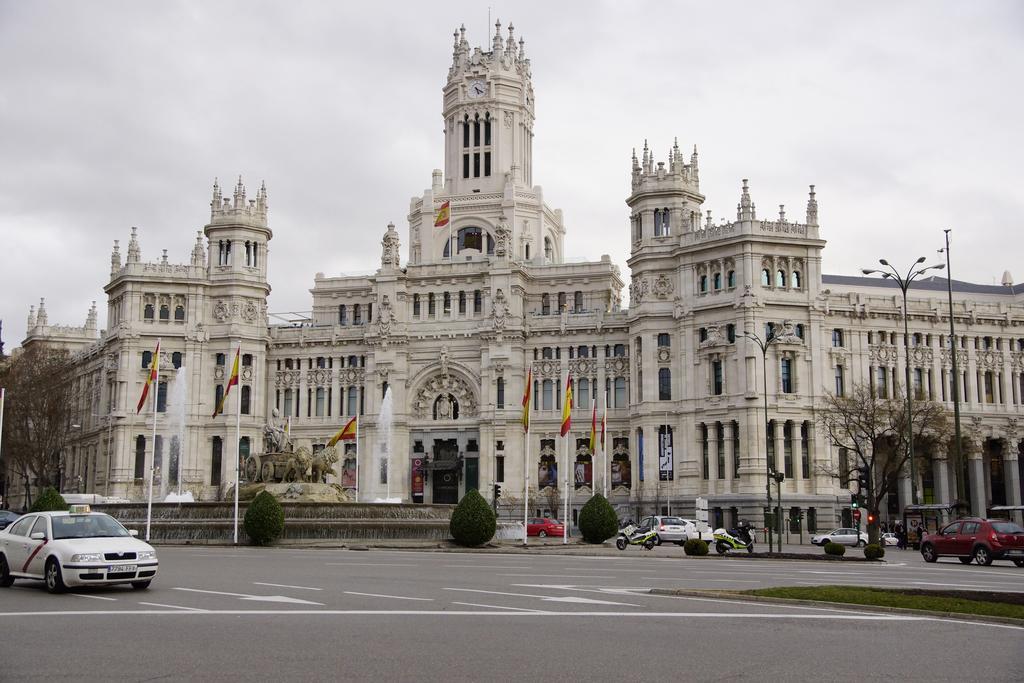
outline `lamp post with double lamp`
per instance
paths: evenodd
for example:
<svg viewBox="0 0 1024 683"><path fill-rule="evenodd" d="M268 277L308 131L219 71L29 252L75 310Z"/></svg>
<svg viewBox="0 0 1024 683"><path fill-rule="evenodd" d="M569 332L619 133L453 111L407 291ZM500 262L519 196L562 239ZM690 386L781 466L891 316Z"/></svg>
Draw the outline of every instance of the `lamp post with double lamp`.
<svg viewBox="0 0 1024 683"><path fill-rule="evenodd" d="M770 514L772 510L772 503L771 484L774 479L772 467L768 457L770 449L768 426L767 358L768 347L778 338L770 333L764 341L756 333L744 332L743 336L756 344L762 352L763 360L762 368L763 372L763 392L765 428L766 462L766 486L767 508ZM773 525L768 525L768 549L770 554L772 548ZM782 536L780 527L779 534L779 552L782 553ZM781 517L781 508L780 506L777 517Z"/></svg>
<svg viewBox="0 0 1024 683"><path fill-rule="evenodd" d="M937 251L946 255L946 273L949 311L950 337L950 357L952 368L952 376L951 393L953 394L955 434L954 453L956 471L955 478L958 504L965 500L961 437L960 408L960 397L961 393L957 354L958 349L956 341L955 327L952 292L952 281L950 259L950 229L945 229L945 247Z"/></svg>
<svg viewBox="0 0 1024 683"><path fill-rule="evenodd" d="M926 261L925 257L921 255L904 276L885 260L880 258L879 263L888 270L868 269L862 269L863 275L871 275L878 274L885 278L894 280L901 290L903 299L904 337L905 357L905 385L907 409L907 446L910 465L911 491L911 503L917 503L916 468L914 457L913 434L911 369L910 346L909 338L907 292L912 282L930 270L940 270L944 268L944 263L921 267L919 266Z"/></svg>

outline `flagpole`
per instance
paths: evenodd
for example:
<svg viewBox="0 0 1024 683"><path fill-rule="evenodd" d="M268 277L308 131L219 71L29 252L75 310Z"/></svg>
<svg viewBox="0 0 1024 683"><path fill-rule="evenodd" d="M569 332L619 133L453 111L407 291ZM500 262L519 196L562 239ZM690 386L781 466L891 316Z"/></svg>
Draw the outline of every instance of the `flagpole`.
<svg viewBox="0 0 1024 683"><path fill-rule="evenodd" d="M234 500L234 522L233 541L236 546L238 543L239 501L240 473L240 427L241 405L241 388L240 385L236 387L236 446ZM241 341L239 340L237 349L235 363L239 362L240 358ZM240 382L240 376L236 381ZM230 391L230 379L228 389ZM233 366L232 371L236 368Z"/></svg>
<svg viewBox="0 0 1024 683"><path fill-rule="evenodd" d="M569 484L568 471L568 463L569 459L568 450L568 439L570 438L571 430L563 438L563 450L564 456L563 460L565 475L564 473L563 486L563 544L567 544L569 523L568 514L568 488Z"/></svg>
<svg viewBox="0 0 1024 683"><path fill-rule="evenodd" d="M152 361L154 365L155 369L154 393L152 401L153 410L152 443L153 447L149 473L148 491L147 500L147 511L145 540L149 542L151 534L151 522L153 489L156 449L157 412L159 393L159 375L160 371L159 362L160 346L161 340L159 337L157 341L156 353Z"/></svg>
<svg viewBox="0 0 1024 683"><path fill-rule="evenodd" d="M603 456L604 463L603 468L603 487L604 491L603 495L607 500L608 494L608 486L609 472L607 452L607 391L604 394L604 409L602 415L602 431L601 435Z"/></svg>
<svg viewBox="0 0 1024 683"><path fill-rule="evenodd" d="M523 546L528 545L528 513L529 509L528 496L528 478L530 459L529 453L530 449L530 425L529 414L531 397L527 396L527 401L526 412L527 417L525 437L524 460L524 513ZM527 375L527 386L524 390L524 396L530 389L529 384L531 381L530 374ZM0 403L1 408L3 403Z"/></svg>
<svg viewBox="0 0 1024 683"><path fill-rule="evenodd" d="M5 388L0 387L0 462L2 462L2 449L3 427L3 416L4 410L5 392Z"/></svg>
<svg viewBox="0 0 1024 683"><path fill-rule="evenodd" d="M355 438L355 502L358 502L359 492L359 425L358 414L356 415Z"/></svg>

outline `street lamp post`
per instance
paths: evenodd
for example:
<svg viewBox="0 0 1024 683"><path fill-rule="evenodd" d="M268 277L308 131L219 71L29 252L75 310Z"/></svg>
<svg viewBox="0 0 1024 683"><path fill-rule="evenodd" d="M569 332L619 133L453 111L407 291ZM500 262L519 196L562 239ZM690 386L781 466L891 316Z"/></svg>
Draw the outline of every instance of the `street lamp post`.
<svg viewBox="0 0 1024 683"><path fill-rule="evenodd" d="M773 480L772 469L768 457L770 449L768 430L768 403L767 380L767 349L778 338L771 334L763 341L756 333L744 332L743 336L756 344L762 352L763 360L762 368L763 372L763 392L765 427L766 461L766 487L767 507L770 514L772 510L772 503L771 484ZM772 549L772 543L773 525L768 524L768 548L770 553ZM779 552L781 553L782 539L780 530L779 539ZM781 516L781 506L778 511L778 516Z"/></svg>
<svg viewBox="0 0 1024 683"><path fill-rule="evenodd" d="M861 269L864 275L880 274L884 278L893 279L901 289L903 300L904 337L905 355L905 384L907 408L907 438L908 458L910 462L911 494L911 503L917 503L916 468L914 456L913 436L911 366L908 321L908 314L907 291L914 280L930 270L940 270L944 268L944 264L938 264L919 268L918 266L925 261L925 256L920 256L907 272L906 275L902 275L884 259L880 259L879 263L889 270Z"/></svg>
<svg viewBox="0 0 1024 683"><path fill-rule="evenodd" d="M957 349L952 292L952 281L950 259L950 229L945 229L945 247L938 252L945 252L946 260L946 271L949 313L950 335L950 352L952 372L951 391L953 395L955 436L954 453L956 471L954 476L957 490L957 504L961 503L966 498L964 489L962 455L960 413L960 376L958 368Z"/></svg>

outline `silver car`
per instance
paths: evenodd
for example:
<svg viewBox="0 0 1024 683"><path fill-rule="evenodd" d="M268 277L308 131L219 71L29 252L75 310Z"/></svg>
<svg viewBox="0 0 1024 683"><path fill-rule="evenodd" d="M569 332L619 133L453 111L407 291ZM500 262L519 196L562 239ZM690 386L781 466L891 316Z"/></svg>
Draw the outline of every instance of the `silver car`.
<svg viewBox="0 0 1024 683"><path fill-rule="evenodd" d="M830 542L851 546L866 546L868 542L868 534L852 528L838 528L824 534L813 535L810 543L823 546Z"/></svg>
<svg viewBox="0 0 1024 683"><path fill-rule="evenodd" d="M664 542L683 544L689 537L686 520L673 516L652 516L644 518L640 521L639 526L649 528L653 530L658 534L657 541L657 545L661 545Z"/></svg>

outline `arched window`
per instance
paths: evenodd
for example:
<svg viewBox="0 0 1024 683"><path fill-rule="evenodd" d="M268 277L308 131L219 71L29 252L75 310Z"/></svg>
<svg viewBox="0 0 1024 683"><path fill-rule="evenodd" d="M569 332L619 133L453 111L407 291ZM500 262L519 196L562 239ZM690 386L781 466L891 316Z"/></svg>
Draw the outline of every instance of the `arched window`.
<svg viewBox="0 0 1024 683"><path fill-rule="evenodd" d="M168 304L161 304L159 311L159 320L170 320L170 308Z"/></svg>
<svg viewBox="0 0 1024 683"><path fill-rule="evenodd" d="M529 243L528 243L524 245L524 259L526 260L530 260L530 247Z"/></svg>
<svg viewBox="0 0 1024 683"><path fill-rule="evenodd" d="M698 338L699 342L704 342L707 340L708 336L707 332L707 328L701 327L698 331Z"/></svg>
<svg viewBox="0 0 1024 683"><path fill-rule="evenodd" d="M551 262L554 260L553 249L553 245L550 237L544 237L544 254L546 262Z"/></svg>
<svg viewBox="0 0 1024 683"><path fill-rule="evenodd" d="M654 225L654 233L655 237L662 236L661 210L656 208L653 213Z"/></svg>
<svg viewBox="0 0 1024 683"><path fill-rule="evenodd" d="M182 352L172 352L172 364L175 369L181 368L182 363Z"/></svg>
<svg viewBox="0 0 1024 683"><path fill-rule="evenodd" d="M799 271L793 271L791 274L791 287L795 289L801 288L801 275Z"/></svg>
<svg viewBox="0 0 1024 683"><path fill-rule="evenodd" d="M590 407L591 394L590 390L591 388L590 381L586 378L580 378L577 383L577 395L573 402L577 405L586 408Z"/></svg>
<svg viewBox="0 0 1024 683"><path fill-rule="evenodd" d="M446 316L451 314L451 296L449 292L445 291L443 294L443 312Z"/></svg>
<svg viewBox="0 0 1024 683"><path fill-rule="evenodd" d="M464 290L460 290L458 294L458 314L466 314L466 294Z"/></svg>
<svg viewBox="0 0 1024 683"><path fill-rule="evenodd" d="M722 287L722 277L720 272L716 272L713 276L713 288L716 290L720 290Z"/></svg>
<svg viewBox="0 0 1024 683"><path fill-rule="evenodd" d="M249 385L243 385L241 389L241 394L240 398L241 406L241 414L247 415L250 414L251 388ZM318 391L322 391L322 389L318 389Z"/></svg>
<svg viewBox="0 0 1024 683"><path fill-rule="evenodd" d="M175 321L185 321L185 309L183 305L178 305L175 307L174 318Z"/></svg>
<svg viewBox="0 0 1024 683"><path fill-rule="evenodd" d="M362 325L362 316L361 305L357 303L353 305L353 325Z"/></svg>
<svg viewBox="0 0 1024 683"><path fill-rule="evenodd" d="M157 388L157 412L164 413L167 409L167 395L168 387L167 382L161 381Z"/></svg>
<svg viewBox="0 0 1024 683"><path fill-rule="evenodd" d="M731 270L727 272L726 283L727 288L733 288L736 286L735 281L735 271Z"/></svg>
<svg viewBox="0 0 1024 683"><path fill-rule="evenodd" d="M418 317L420 316L420 296L417 292L417 294L413 294L413 316Z"/></svg>
<svg viewBox="0 0 1024 683"><path fill-rule="evenodd" d="M338 321L339 325L345 326L348 322L347 317L347 307L344 303L338 306ZM419 295L414 295L414 302L418 296Z"/></svg>
<svg viewBox="0 0 1024 683"><path fill-rule="evenodd" d="M617 408L624 408L628 406L626 395L626 383L625 378L620 376L615 378L614 383L614 406Z"/></svg>
<svg viewBox="0 0 1024 683"><path fill-rule="evenodd" d="M294 413L293 396L293 390L289 388L284 389L283 408L282 414L285 416L289 416ZM218 393L222 393L220 384L218 386Z"/></svg>
<svg viewBox="0 0 1024 683"><path fill-rule="evenodd" d="M433 317L436 313L436 303L435 294L432 292L428 294L428 315Z"/></svg>
<svg viewBox="0 0 1024 683"><path fill-rule="evenodd" d="M699 278L699 293L707 293L708 279L707 275L701 275Z"/></svg>
<svg viewBox="0 0 1024 683"><path fill-rule="evenodd" d="M659 383L659 400L671 400L671 369L663 367L659 369L658 373Z"/></svg>
<svg viewBox="0 0 1024 683"><path fill-rule="evenodd" d="M558 311L559 313L565 308L566 304L566 296L565 292L559 292L557 297L558 299Z"/></svg>
<svg viewBox="0 0 1024 683"><path fill-rule="evenodd" d="M582 291L574 291L574 305L573 310L577 313L583 313L583 295Z"/></svg>
<svg viewBox="0 0 1024 683"><path fill-rule="evenodd" d="M552 380L545 380L542 382L541 405L541 409L550 411L554 409L554 384Z"/></svg>
<svg viewBox="0 0 1024 683"><path fill-rule="evenodd" d="M735 325L731 323L727 325L727 339L729 343L734 343L736 338L735 331Z"/></svg>
<svg viewBox="0 0 1024 683"><path fill-rule="evenodd" d="M457 251L460 253L465 250L475 250L483 253L486 241L486 253L493 254L494 250L494 243L493 238L479 227L466 227L459 230L457 234Z"/></svg>
<svg viewBox="0 0 1024 683"><path fill-rule="evenodd" d="M144 319L148 320L152 320L154 317L154 305L150 303L146 303L144 307Z"/></svg>
<svg viewBox="0 0 1024 683"><path fill-rule="evenodd" d="M152 362L153 354L152 352L147 350L142 352L141 368L146 369L150 368Z"/></svg>
<svg viewBox="0 0 1024 683"><path fill-rule="evenodd" d="M671 214L669 208L664 208L662 211L662 221L663 225L662 234L664 236L668 236L671 234L670 217Z"/></svg>
<svg viewBox="0 0 1024 683"><path fill-rule="evenodd" d="M770 273L768 269L762 269L761 274L761 282L762 286L770 286Z"/></svg>
<svg viewBox="0 0 1024 683"><path fill-rule="evenodd" d="M786 273L782 270L778 270L776 274L776 287L783 288L786 286Z"/></svg>
<svg viewBox="0 0 1024 683"><path fill-rule="evenodd" d="M551 311L550 310L550 295L547 293L543 293L541 301L541 315L549 315Z"/></svg>

